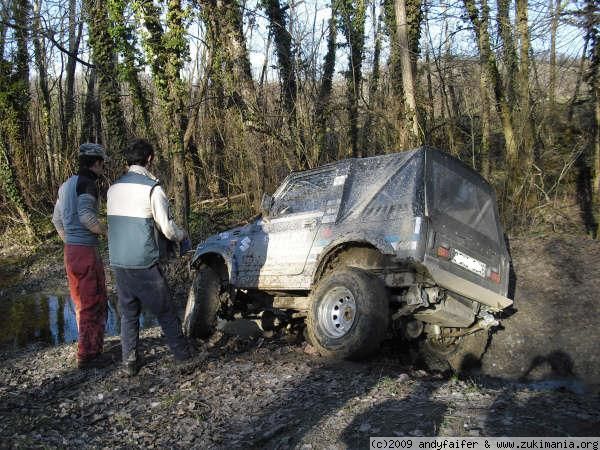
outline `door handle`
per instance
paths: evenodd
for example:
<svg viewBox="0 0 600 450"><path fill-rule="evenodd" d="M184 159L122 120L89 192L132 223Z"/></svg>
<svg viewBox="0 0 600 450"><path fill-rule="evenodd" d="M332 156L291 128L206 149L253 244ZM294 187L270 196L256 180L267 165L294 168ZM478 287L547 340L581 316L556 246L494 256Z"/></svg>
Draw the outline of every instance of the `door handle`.
<svg viewBox="0 0 600 450"><path fill-rule="evenodd" d="M316 219L310 219L308 220L304 220L303 223L303 227L306 228L311 228L315 226L317 222Z"/></svg>

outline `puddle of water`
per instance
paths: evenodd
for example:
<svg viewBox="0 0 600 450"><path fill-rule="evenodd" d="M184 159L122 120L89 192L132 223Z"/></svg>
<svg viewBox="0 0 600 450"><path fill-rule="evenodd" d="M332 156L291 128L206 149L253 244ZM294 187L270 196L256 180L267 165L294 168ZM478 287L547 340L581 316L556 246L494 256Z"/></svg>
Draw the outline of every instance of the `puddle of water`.
<svg viewBox="0 0 600 450"><path fill-rule="evenodd" d="M53 345L58 345L64 343L77 342L78 333L75 315L75 307L69 296L41 295L0 300L0 347L22 348L33 342L42 342ZM120 318L116 304L113 300L109 300L105 336L114 336L120 334ZM159 324L152 314L143 310L140 316L140 328L147 328Z"/></svg>

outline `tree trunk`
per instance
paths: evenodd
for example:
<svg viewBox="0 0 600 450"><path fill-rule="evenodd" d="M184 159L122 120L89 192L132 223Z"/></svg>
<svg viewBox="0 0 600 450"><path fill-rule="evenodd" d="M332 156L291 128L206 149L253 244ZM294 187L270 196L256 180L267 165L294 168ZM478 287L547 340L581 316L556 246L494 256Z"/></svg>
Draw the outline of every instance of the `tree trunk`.
<svg viewBox="0 0 600 450"><path fill-rule="evenodd" d="M600 80L596 79L596 83L594 96L595 112L595 126L594 139L593 164L592 195L592 206L594 217L594 228L592 235L595 239L599 239L600 217ZM599 44L596 42L596 53L598 53Z"/></svg>
<svg viewBox="0 0 600 450"><path fill-rule="evenodd" d="M375 99L377 92L379 80L381 44L380 24L375 15L375 9L373 3L373 24L374 34L373 39L375 44L374 49L372 70L368 87L368 104L363 127L362 138L362 142L361 146L365 151L367 155L374 154L375 146L376 143L374 137L377 133L372 133L373 111L375 104Z"/></svg>
<svg viewBox="0 0 600 450"><path fill-rule="evenodd" d="M569 103L567 118L569 124L572 120L574 112L575 104L579 96L579 92L584 75L586 70L587 58L587 50L589 43L589 36L588 32L584 37L584 43L580 60L579 65L576 81L573 93Z"/></svg>
<svg viewBox="0 0 600 450"><path fill-rule="evenodd" d="M115 39L117 48L122 57L122 66L120 72L122 73L124 81L128 84L134 107L138 110L142 120L142 126L143 134L156 146L158 143L151 121L150 114L150 104L148 100L147 95L139 76L139 70L137 66L136 53L137 40L135 31L131 25L125 22L125 10L126 4L123 2L109 2L108 7L109 17L113 25L111 29L111 32Z"/></svg>
<svg viewBox="0 0 600 450"><path fill-rule="evenodd" d="M96 69L92 68L89 72L86 89L86 94L83 108L82 127L79 141L80 143L89 142L101 142L102 138L101 106L98 101L96 93Z"/></svg>
<svg viewBox="0 0 600 450"><path fill-rule="evenodd" d="M480 68L480 86L481 108L481 128L482 132L481 145L479 153L479 169L482 176L490 181L491 169L490 151L491 129L490 93L490 84L488 79L487 72L482 65Z"/></svg>
<svg viewBox="0 0 600 450"><path fill-rule="evenodd" d="M108 17L105 5L101 0L85 0L85 4L89 29L89 42L92 52L92 58L96 67L99 85L99 92L101 107L106 123L106 127L103 140L108 154L116 154L122 150L126 139L125 119L120 101L120 89L117 79L117 73L115 63L114 42L110 34Z"/></svg>
<svg viewBox="0 0 600 450"><path fill-rule="evenodd" d="M491 49L488 29L489 19L489 9L486 0L482 0L481 14L477 9L473 0L463 0L468 14L475 31L480 55L480 62L482 69L487 72L487 76L493 89L495 101L495 106L501 120L505 140L506 154L507 162L509 169L515 169L517 165L518 154L513 124L512 125L511 111L501 81L495 57Z"/></svg>
<svg viewBox="0 0 600 450"><path fill-rule="evenodd" d="M278 62L280 77L282 85L282 97L285 108L291 121L295 119L295 105L297 90L296 79L294 65L294 56L291 45L292 38L286 26L286 15L281 6L279 0L264 0L264 4L270 24L270 31L274 37Z"/></svg>
<svg viewBox="0 0 600 450"><path fill-rule="evenodd" d="M435 110L432 75L432 68L429 42L425 48L425 62L427 86L426 120L424 122L424 143L427 144L431 143L432 137L430 132L433 128L435 123ZM430 37L429 25L429 21L426 15L424 19L426 30L426 35Z"/></svg>
<svg viewBox="0 0 600 450"><path fill-rule="evenodd" d="M50 192L54 192L55 188L55 180L52 163L54 157L53 138L52 127L50 121L52 113L52 107L50 93L48 85L47 65L46 60L47 58L45 46L42 36L40 11L41 7L41 0L35 0L34 7L33 27L34 27L33 39L34 47L34 55L38 76L38 84L41 92L42 110L42 126L44 133L44 147L46 158L46 163L44 166L46 183Z"/></svg>
<svg viewBox="0 0 600 450"><path fill-rule="evenodd" d="M332 152L328 151L327 141L326 137L328 117L328 110L330 102L332 90L332 83L336 59L336 47L337 31L336 22L337 10L333 9L331 18L329 22L329 31L327 41L327 51L324 58L323 65L323 73L315 108L315 120L317 131L317 148L313 158L314 165L318 165L324 161L332 161L337 159L337 155Z"/></svg>
<svg viewBox="0 0 600 450"><path fill-rule="evenodd" d="M68 42L69 54L67 55L66 74L65 85L66 83L65 96L63 103L64 107L63 120L61 126L61 142L64 149L70 148L73 144L70 138L70 130L71 124L75 111L75 82L76 56L78 52L83 28L83 21L77 21L77 4L76 0L69 0L69 19Z"/></svg>
<svg viewBox="0 0 600 450"><path fill-rule="evenodd" d="M225 123L225 108L226 110L224 79L226 75L226 62L228 58L222 39L220 16L216 8L216 3L212 4L207 3L201 11L202 18L205 24L207 46L210 53L207 74L210 101L208 101L204 109L204 115L203 126L207 132L206 157L206 190L214 197L221 197L226 195L224 163L226 143L222 129Z"/></svg>
<svg viewBox="0 0 600 450"><path fill-rule="evenodd" d="M361 97L362 77L362 65L364 46L364 34L366 6L364 0L353 1L349 0L338 0L334 3L338 9L340 16L342 29L345 35L347 44L349 47L349 62L348 71L346 75L347 94L347 106L350 134L350 156L355 157L359 157L363 156L363 150L359 145L358 112L358 104Z"/></svg>
<svg viewBox="0 0 600 450"><path fill-rule="evenodd" d="M233 98L239 105L247 117L250 112L249 109L255 107L256 103L256 96L254 82L252 78L251 67L246 48L245 37L243 31L243 22L241 9L238 1L216 0L217 13L221 19L222 42L228 55L227 68L233 76L227 78L227 90L233 94ZM209 0L202 0L203 3Z"/></svg>
<svg viewBox="0 0 600 450"><path fill-rule="evenodd" d="M9 5L3 4L0 10L0 59L4 59L4 52L6 41L6 35L8 27L10 16Z"/></svg>
<svg viewBox="0 0 600 450"><path fill-rule="evenodd" d="M274 38L275 43L282 90L282 100L286 113L287 118L286 122L290 132L292 144L299 168L306 169L309 165L307 156L304 150L304 144L302 136L299 132L296 121L296 109L297 87L295 68L295 58L292 48L292 37L287 28L286 13L282 8L279 0L262 0L266 10L270 25L270 31Z"/></svg>
<svg viewBox="0 0 600 450"><path fill-rule="evenodd" d="M34 205L31 193L27 187L31 187L31 176L35 171L33 153L31 146L30 123L29 114L30 102L29 79L29 57L28 48L29 30L28 25L30 6L27 0L15 0L13 4L13 18L15 23L14 34L16 49L13 59L13 69L11 90L13 94L9 98L11 112L6 120L12 123L6 130L12 152L17 177L16 181L19 185L26 206L30 208Z"/></svg>
<svg viewBox="0 0 600 450"><path fill-rule="evenodd" d="M531 106L529 85L530 49L530 43L528 23L528 0L516 0L517 17L520 55L518 75L519 94L518 99L518 113L515 119L522 126L522 142L520 154L520 166L524 173L530 172L533 161L534 149L534 144L533 127L531 121L531 114L530 110Z"/></svg>
<svg viewBox="0 0 600 450"><path fill-rule="evenodd" d="M15 59L12 64L4 59L5 32L4 21L1 25L0 34L0 86L0 151L0 181L5 197L17 213L25 228L28 239L32 242L36 240L35 232L24 200L23 184L26 180L26 173L20 173L16 172L17 165L11 157L10 148L18 156L22 156L25 151L31 152L31 147L26 147L27 143L29 92L28 78L29 74L27 44L28 31L27 26L27 18L29 7L26 1L17 1L13 6L13 17L17 26L15 30L15 36L17 49ZM3 18L8 18L8 8L2 11Z"/></svg>
<svg viewBox="0 0 600 450"><path fill-rule="evenodd" d="M456 145L455 132L455 120L453 114L453 109L451 105L448 92L450 88L447 86L446 75L447 71L442 61L441 52L437 54L434 52L433 57L437 78L439 83L440 95L441 96L440 117L446 133L446 139L448 148L451 154L454 154ZM446 62L451 59L451 55L449 45L448 46L446 50L444 59ZM446 31L446 42L449 44L450 38ZM426 25L428 28L428 24L426 21Z"/></svg>
<svg viewBox="0 0 600 450"><path fill-rule="evenodd" d="M497 0L498 16L498 33L502 41L503 53L503 59L506 70L506 86L507 98L510 104L514 104L516 96L515 91L515 83L517 80L517 54L515 49L515 45L513 37L513 28L511 24L510 13L510 6L511 0Z"/></svg>
<svg viewBox="0 0 600 450"><path fill-rule="evenodd" d="M411 59L409 45L407 20L406 5L406 0L395 0L396 34L398 41L402 72L403 89L406 108L406 114L411 123L411 128L413 136L411 145L419 145L422 141L422 134L420 128L418 117L413 67Z"/></svg>
<svg viewBox="0 0 600 450"><path fill-rule="evenodd" d="M163 112L173 126L169 128L168 133L169 153L173 167L175 196L174 215L178 223L188 229L189 199L189 193L185 168L185 150L183 140L185 130L184 123L184 105L183 98L185 91L180 73L188 50L183 23L183 13L180 0L169 0L167 4L166 21L167 31L165 32L160 21L160 9L151 1L142 3L143 20L149 35L146 42L150 55L153 79L161 100Z"/></svg>
<svg viewBox="0 0 600 450"><path fill-rule="evenodd" d="M559 16L561 8L560 0L549 0L549 12L551 13L550 40L549 71L548 99L550 114L554 114L555 108L556 82L556 39L559 20Z"/></svg>
<svg viewBox="0 0 600 450"><path fill-rule="evenodd" d="M586 9L586 23L587 33L591 46L591 58L588 80L591 88L591 92L594 103L594 119L593 142L591 160L591 165L593 169L591 192L591 205L593 213L593 224L591 224L591 236L597 240L600 236L600 26L597 20L599 10L598 5L591 0L587 0ZM597 19L594 23L594 17Z"/></svg>
<svg viewBox="0 0 600 450"><path fill-rule="evenodd" d="M36 237L31 221L23 201L23 196L18 183L16 181L16 177L10 157L5 145L5 137L0 132L0 183L7 198L11 205L17 212L25 228L27 234L30 241L34 241Z"/></svg>
<svg viewBox="0 0 600 450"><path fill-rule="evenodd" d="M188 49L187 42L185 36L186 31L183 25L183 17L184 13L181 7L181 0L169 0L166 18L168 29L168 38L167 42L171 44L171 50L167 60L166 71L168 78L168 105L167 110L175 125L169 134L169 138L172 152L175 183L177 195L175 197L175 216L184 228L188 230L189 202L189 190L187 180L185 164L185 151L183 139L185 130L184 122L184 103L185 87L181 77L181 72Z"/></svg>

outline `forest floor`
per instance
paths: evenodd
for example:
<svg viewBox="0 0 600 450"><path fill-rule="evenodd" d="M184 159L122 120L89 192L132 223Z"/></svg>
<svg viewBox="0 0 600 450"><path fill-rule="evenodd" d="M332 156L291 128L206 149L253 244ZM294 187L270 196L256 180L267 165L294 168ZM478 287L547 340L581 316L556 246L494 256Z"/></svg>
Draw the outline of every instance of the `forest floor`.
<svg viewBox="0 0 600 450"><path fill-rule="evenodd" d="M479 370L461 377L427 371L411 365L403 351L387 341L380 355L364 362L335 362L319 357L307 343L279 333L271 337L234 327L215 334L208 342L202 342L193 363L182 368L175 365L157 327L141 332L146 364L136 378L123 378L119 371L120 350L118 337L107 338L105 351L114 357L116 363L104 369L78 371L74 365L76 343L51 346L35 343L21 349L0 349L0 447L115 447L278 448L368 448L369 436L594 436L600 429L600 357L597 325L600 263L600 243L583 237L551 235L510 241L516 275L514 311L509 311L493 337ZM0 252L0 302L31 292L67 290L60 245L50 242L43 251L28 255L6 245ZM183 304L188 283L184 261L168 271L176 302ZM114 291L108 269L109 291Z"/></svg>

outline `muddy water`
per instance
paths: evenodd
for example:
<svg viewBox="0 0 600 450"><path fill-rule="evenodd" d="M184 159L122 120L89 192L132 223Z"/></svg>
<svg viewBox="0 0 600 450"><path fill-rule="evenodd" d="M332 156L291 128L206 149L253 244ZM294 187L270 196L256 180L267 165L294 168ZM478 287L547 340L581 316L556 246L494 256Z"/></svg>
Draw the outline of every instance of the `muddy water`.
<svg viewBox="0 0 600 450"><path fill-rule="evenodd" d="M77 341L78 335L74 305L70 297L58 295L45 295L26 296L13 299L0 298L0 348L7 347L20 348L34 342L40 342L55 345ZM119 335L120 331L120 319L115 302L111 300L109 304L105 331L107 336ZM156 318L148 312L142 311L140 318L141 329L157 325Z"/></svg>

